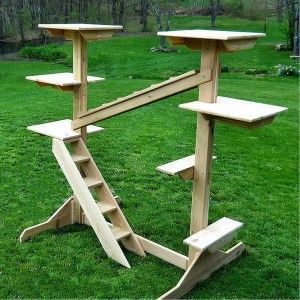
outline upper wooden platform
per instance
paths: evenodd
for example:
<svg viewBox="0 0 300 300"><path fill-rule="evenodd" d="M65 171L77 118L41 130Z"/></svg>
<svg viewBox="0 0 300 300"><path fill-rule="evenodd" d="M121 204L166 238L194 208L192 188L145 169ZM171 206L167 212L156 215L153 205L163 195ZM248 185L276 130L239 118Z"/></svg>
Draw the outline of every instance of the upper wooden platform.
<svg viewBox="0 0 300 300"><path fill-rule="evenodd" d="M74 79L74 77L73 73L55 73L57 74L37 75L31 76L27 76L26 79L29 80L37 82L40 86L51 86L65 90L69 90L74 88L73 87L81 84L81 81ZM104 78L92 76L87 76L87 82L90 83L106 80Z"/></svg>
<svg viewBox="0 0 300 300"><path fill-rule="evenodd" d="M91 40L106 39L111 37L115 31L122 30L124 26L114 25L107 25L85 24L39 24L38 27L41 28L46 29L51 35L56 36L63 36L66 40L71 40L74 38L74 34L79 33L82 35L85 40Z"/></svg>
<svg viewBox="0 0 300 300"><path fill-rule="evenodd" d="M27 129L36 133L58 139L64 141L70 140L73 139L78 138L81 136L80 132L73 131L71 127L71 123L72 121L68 119L64 119L66 120L63 120L47 123L29 126ZM89 134L99 132L104 130L103 128L92 125L88 126L87 127L87 133Z"/></svg>
<svg viewBox="0 0 300 300"><path fill-rule="evenodd" d="M190 110L204 114L207 118L228 123L232 123L244 127L255 128L271 123L275 116L281 112L288 110L286 107L277 106L236 99L224 97L217 97L217 103L209 103L198 101L196 101L179 105L179 107L188 110Z"/></svg>
<svg viewBox="0 0 300 300"><path fill-rule="evenodd" d="M189 48L197 50L201 49L203 40L214 40L218 41L218 47L220 51L230 52L252 48L258 38L261 38L267 35L263 33L243 32L222 31L214 30L180 30L178 31L174 31L158 32L157 35L167 37L173 45L185 45Z"/></svg>

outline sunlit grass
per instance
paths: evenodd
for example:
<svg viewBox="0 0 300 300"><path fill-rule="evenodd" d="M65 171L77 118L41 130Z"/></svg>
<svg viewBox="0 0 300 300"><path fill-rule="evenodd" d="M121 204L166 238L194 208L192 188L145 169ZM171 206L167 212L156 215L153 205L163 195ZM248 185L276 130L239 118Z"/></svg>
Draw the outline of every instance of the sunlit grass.
<svg viewBox="0 0 300 300"><path fill-rule="evenodd" d="M45 220L72 194L51 152L51 140L31 133L25 129L29 125L72 117L72 102L70 94L47 88L42 89L24 79L26 75L61 72L69 69L65 64L25 61L21 62L0 62L1 87L0 102L0 158L1 174L0 197L1 201L0 220L0 298L156 298L177 283L182 275L182 271L152 256L142 258L126 251L132 269L126 269L107 258L91 228L84 226L70 226L58 231L48 231L23 244L18 243L18 237L24 228ZM222 57L222 63L241 71L236 73L221 74L219 89L221 95L285 106L290 110L278 117L273 124L253 131L217 123L215 145L215 153L218 159L214 162L209 222L213 222L224 216L245 222L237 237L246 244L246 253L237 260L219 271L188 294L186 298L259 298L263 299L298 298L298 80L293 78L246 76L243 71L246 67L271 69L277 63L291 63L287 53L276 53L272 45L282 38L281 34L273 31L269 34L275 38L259 42L255 49ZM108 182L122 199L122 208L135 232L185 254L188 248L181 241L189 235L191 183L155 172L156 166L194 153L196 117L194 113L180 110L178 104L196 99L197 94L194 90L102 122L106 132L89 137L88 147ZM175 54L150 53L150 48L158 42L156 37L125 37L89 44L90 63L89 68L92 75L106 75L107 81L89 86L90 106L96 106L169 77L199 67L199 54L182 48ZM240 24L220 17L220 27L231 29L252 25L248 30L259 30L261 23L244 21ZM196 18L176 18L176 28L197 27ZM68 44L61 47L67 53L72 49Z"/></svg>

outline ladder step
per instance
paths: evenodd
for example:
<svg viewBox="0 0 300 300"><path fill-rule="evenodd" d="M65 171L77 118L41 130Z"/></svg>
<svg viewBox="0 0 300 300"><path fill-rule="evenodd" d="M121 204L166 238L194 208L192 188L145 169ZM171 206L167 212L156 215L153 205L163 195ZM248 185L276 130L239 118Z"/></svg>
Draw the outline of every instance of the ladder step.
<svg viewBox="0 0 300 300"><path fill-rule="evenodd" d="M111 204L104 203L102 202L98 202L97 205L99 208L102 214L103 214L114 211L118 208L117 207Z"/></svg>
<svg viewBox="0 0 300 300"><path fill-rule="evenodd" d="M243 226L243 223L224 217L219 220L196 233L184 240L184 243L189 245L201 251L208 249L214 251L219 249L231 240L237 230Z"/></svg>
<svg viewBox="0 0 300 300"><path fill-rule="evenodd" d="M102 181L96 178L92 177L87 177L83 178L84 180L84 181L89 188L91 188L102 185L103 183Z"/></svg>
<svg viewBox="0 0 300 300"><path fill-rule="evenodd" d="M116 226L112 226L111 229L114 236L117 241L130 235L132 234L129 231L125 230L120 227Z"/></svg>
<svg viewBox="0 0 300 300"><path fill-rule="evenodd" d="M72 154L71 156L73 160L75 163L76 164L85 163L83 162L87 162L91 159L87 156L86 156L78 154Z"/></svg>

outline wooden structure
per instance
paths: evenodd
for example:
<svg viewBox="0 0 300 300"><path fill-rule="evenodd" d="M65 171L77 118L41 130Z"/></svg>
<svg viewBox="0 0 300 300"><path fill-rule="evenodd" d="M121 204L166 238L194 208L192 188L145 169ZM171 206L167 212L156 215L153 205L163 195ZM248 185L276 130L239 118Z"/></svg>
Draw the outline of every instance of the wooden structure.
<svg viewBox="0 0 300 300"><path fill-rule="evenodd" d="M159 298L164 299L179 298L191 289L194 285L210 276L212 272L227 264L239 256L245 247L242 242L226 251L220 249L230 241L243 224L225 217L208 226L211 167L212 163L213 139L215 122L223 122L252 129L271 123L276 115L287 108L217 96L219 69L219 52L232 52L253 47L257 38L265 36L265 34L218 31L196 30L165 32L159 32L158 35L167 36L173 45L185 45L190 49L201 51L201 65L199 71L191 71L145 89L90 110L87 109L87 83L104 79L87 76L87 62L86 41L109 38L115 30L121 29L121 26L88 25L80 24L56 25L40 25L41 28L45 28L54 36L60 35L72 40L74 45L73 60L73 73L33 76L26 77L42 86L47 85L74 93L74 103L73 120L66 120L31 126L27 129L53 138L53 152L62 170L74 193L47 221L24 230L20 237L21 242L49 228L59 228L68 224L78 223L91 225L107 255L124 266L130 266L118 241L122 243L125 248L142 256L147 252L183 269L185 273L176 286ZM197 115L197 125L195 154L177 160L158 167L157 170L170 175L178 175L185 180L193 180L190 236L183 242L189 246L189 255L183 255L140 236L136 235L128 223L108 185L96 165L85 144L87 134L98 132L104 129L91 125L94 123L188 90L193 88L200 88L200 93L197 101L181 104L180 108L194 111ZM94 193L89 192L93 189Z"/></svg>

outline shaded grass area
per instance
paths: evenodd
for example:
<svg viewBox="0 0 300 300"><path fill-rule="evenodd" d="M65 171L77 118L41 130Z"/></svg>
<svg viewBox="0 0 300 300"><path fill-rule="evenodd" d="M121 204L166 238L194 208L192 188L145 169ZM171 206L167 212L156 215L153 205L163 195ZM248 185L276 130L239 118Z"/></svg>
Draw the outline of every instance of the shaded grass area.
<svg viewBox="0 0 300 300"><path fill-rule="evenodd" d="M48 231L23 244L18 243L18 237L24 228L45 220L72 193L51 152L51 139L27 132L27 126L71 117L72 104L71 95L48 88L41 89L23 79L27 75L66 71L65 65L37 62L1 62L0 127L1 204L0 217L0 298L155 298L176 284L184 272L150 255L144 258L125 252L132 269L125 269L107 258L91 229L85 226L69 226L57 231ZM217 123L214 154L219 158L214 162L209 222L213 222L224 216L246 223L237 238L246 244L246 253L237 260L219 271L188 294L186 298L298 298L298 97L298 80L290 78L248 76L238 73L221 75L219 90L221 95L285 106L290 110L276 119L273 124L253 131ZM123 200L122 207L135 232L185 254L188 248L181 241L189 235L189 219L191 199L191 184L156 172L155 166L194 153L196 117L194 113L178 109L178 104L196 99L198 93L194 90L99 123L107 131L89 138L88 147L108 182ZM107 81L89 86L90 105L94 106L145 87L164 78L198 67L199 55L182 48L179 53L170 55L149 53L149 48L157 40L153 37L131 37L90 44L90 70L93 75L107 75ZM257 65L263 60L269 67L286 59L287 54L281 52L275 60L273 51L264 52L264 45L258 43L257 48L222 58L228 64ZM250 55L250 51L257 51L258 61ZM71 46L66 45L61 48L68 52Z"/></svg>

